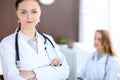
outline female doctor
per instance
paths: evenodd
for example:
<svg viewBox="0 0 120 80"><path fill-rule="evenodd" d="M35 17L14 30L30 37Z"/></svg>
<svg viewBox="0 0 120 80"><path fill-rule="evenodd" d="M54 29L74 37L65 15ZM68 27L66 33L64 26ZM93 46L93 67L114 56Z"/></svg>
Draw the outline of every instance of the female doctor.
<svg viewBox="0 0 120 80"><path fill-rule="evenodd" d="M69 68L64 56L62 54L57 47L52 37L48 35L38 32L35 27L38 24L41 13L41 6L39 0L16 0L16 5L15 3L17 18L18 18L19 26L16 31L12 34L4 38L1 42L0 50L1 56L2 65L4 78L6 80L64 80L68 77L69 73Z"/></svg>
<svg viewBox="0 0 120 80"><path fill-rule="evenodd" d="M90 56L88 60L81 70L80 70L78 75L81 79L85 80L83 79L88 80L117 80L117 75L119 71L119 62L117 58L117 55L114 50L112 44L109 32L106 30L96 30L94 38L94 46L96 49L96 51L91 55Z"/></svg>

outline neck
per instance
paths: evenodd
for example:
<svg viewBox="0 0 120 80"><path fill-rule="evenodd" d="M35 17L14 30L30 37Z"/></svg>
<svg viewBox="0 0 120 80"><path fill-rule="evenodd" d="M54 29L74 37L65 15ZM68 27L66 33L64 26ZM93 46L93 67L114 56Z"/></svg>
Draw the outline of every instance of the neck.
<svg viewBox="0 0 120 80"><path fill-rule="evenodd" d="M26 35L32 38L35 38L36 34L35 32L35 28L30 29L29 27L29 29L27 28L28 29L21 27L21 32L22 32Z"/></svg>
<svg viewBox="0 0 120 80"><path fill-rule="evenodd" d="M98 50L98 54L100 57L103 53L104 55L104 50Z"/></svg>

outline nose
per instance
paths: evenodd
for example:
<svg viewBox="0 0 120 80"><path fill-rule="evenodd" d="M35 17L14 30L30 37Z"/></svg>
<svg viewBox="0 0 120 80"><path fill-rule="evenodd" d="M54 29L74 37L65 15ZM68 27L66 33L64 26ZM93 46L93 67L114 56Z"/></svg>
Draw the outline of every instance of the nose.
<svg viewBox="0 0 120 80"><path fill-rule="evenodd" d="M32 14L30 13L27 14L27 19L30 20L28 19L32 19Z"/></svg>
<svg viewBox="0 0 120 80"><path fill-rule="evenodd" d="M94 44L97 44L98 43L97 39L94 39Z"/></svg>

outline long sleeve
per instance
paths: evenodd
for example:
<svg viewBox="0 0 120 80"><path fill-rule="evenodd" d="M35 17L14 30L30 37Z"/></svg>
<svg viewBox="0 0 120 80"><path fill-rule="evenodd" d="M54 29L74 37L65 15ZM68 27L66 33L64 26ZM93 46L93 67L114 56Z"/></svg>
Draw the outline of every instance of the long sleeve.
<svg viewBox="0 0 120 80"><path fill-rule="evenodd" d="M69 74L69 67L64 56L60 51L56 45L52 37L49 36L50 41L51 40L55 47L56 51L60 58L61 56L62 60L62 66L54 67L51 66L41 67L34 69L34 71L36 74L37 79L40 80L49 80L47 79L52 80L66 80L68 78Z"/></svg>
<svg viewBox="0 0 120 80"><path fill-rule="evenodd" d="M49 79L52 80L50 79L55 80L64 80L68 78L69 72L69 68L67 64L66 63L66 62L64 58L62 65L63 66L56 67L48 66L44 67L40 67L36 69L34 69L34 71L36 74L37 79L40 80L45 80Z"/></svg>
<svg viewBox="0 0 120 80"><path fill-rule="evenodd" d="M88 56L86 60L85 62L84 60L84 63L81 69L78 71L77 76L79 78L86 79L84 80L88 79L86 80L90 79L88 77L88 71L87 73L88 69L88 67L91 63L92 65L91 61L94 54L95 53L90 53L92 54L88 54Z"/></svg>
<svg viewBox="0 0 120 80"><path fill-rule="evenodd" d="M89 60L86 60L86 61L83 65L81 69L79 71L77 77L80 78L85 79L86 77L87 65L87 64Z"/></svg>
<svg viewBox="0 0 120 80"><path fill-rule="evenodd" d="M19 71L16 66L15 61L15 53L12 47L13 46L8 44L11 42L7 42L7 44L3 42L2 41L0 47L0 51L1 61L2 67L4 78L6 80L26 80L19 75Z"/></svg>
<svg viewBox="0 0 120 80"><path fill-rule="evenodd" d="M79 69L78 77L84 79L85 77L86 69L86 65L84 65L80 71Z"/></svg>

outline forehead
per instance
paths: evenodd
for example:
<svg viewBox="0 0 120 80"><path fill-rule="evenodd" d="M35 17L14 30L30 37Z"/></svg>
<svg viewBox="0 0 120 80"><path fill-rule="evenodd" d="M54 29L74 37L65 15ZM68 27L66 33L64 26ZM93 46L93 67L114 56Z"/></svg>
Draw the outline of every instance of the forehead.
<svg viewBox="0 0 120 80"><path fill-rule="evenodd" d="M18 9L30 10L35 9L40 9L40 6L37 1L33 0L25 0L19 4Z"/></svg>
<svg viewBox="0 0 120 80"><path fill-rule="evenodd" d="M95 38L96 37L102 38L102 36L100 32L96 32L95 34Z"/></svg>

